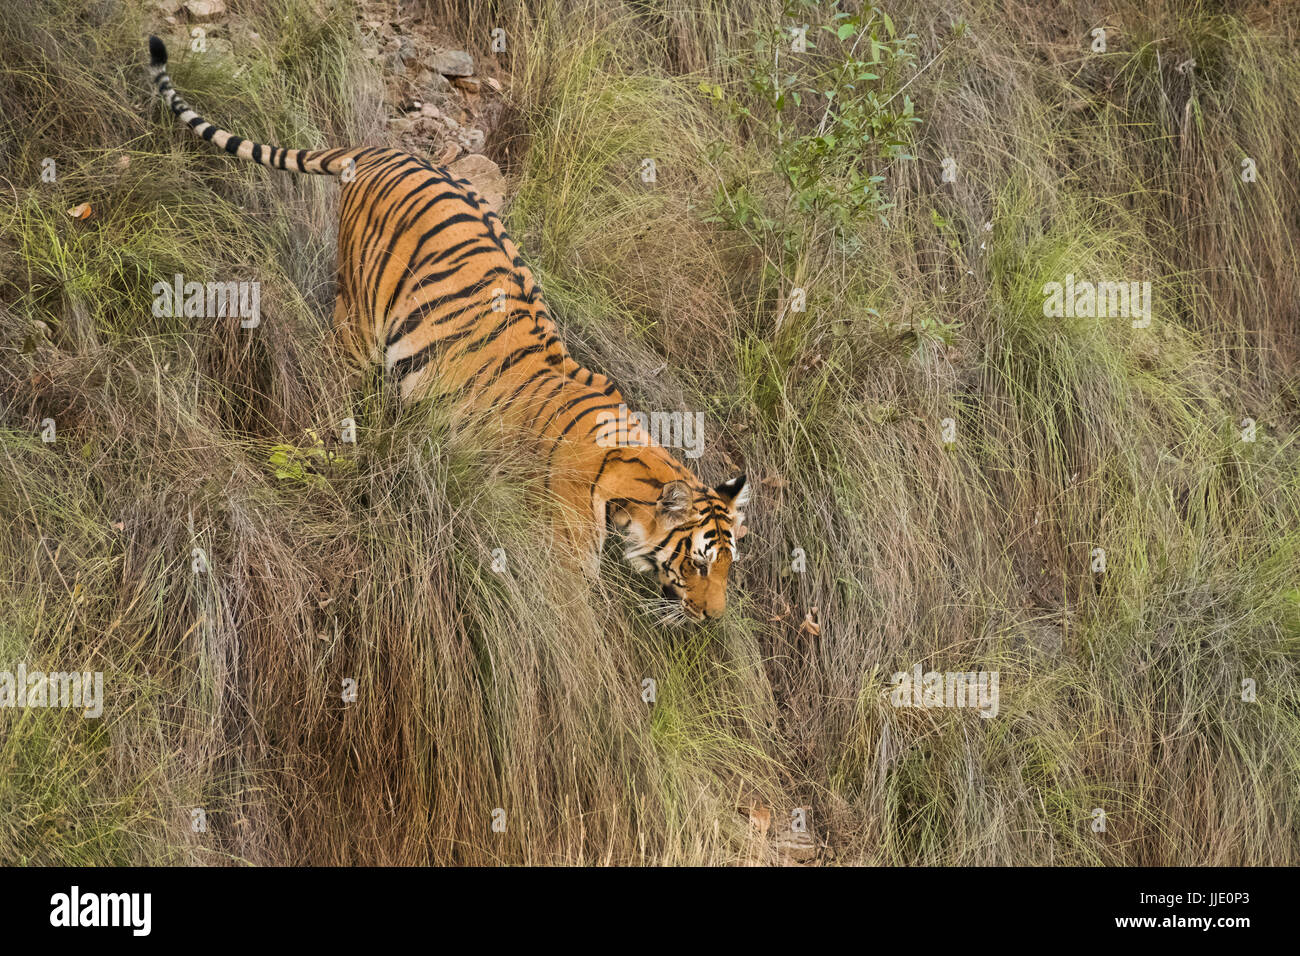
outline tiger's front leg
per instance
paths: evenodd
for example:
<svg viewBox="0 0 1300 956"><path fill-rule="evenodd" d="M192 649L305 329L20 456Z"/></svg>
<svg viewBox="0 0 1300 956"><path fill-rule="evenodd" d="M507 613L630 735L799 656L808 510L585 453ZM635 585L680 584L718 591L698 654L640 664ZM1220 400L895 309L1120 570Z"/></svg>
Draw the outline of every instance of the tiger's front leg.
<svg viewBox="0 0 1300 956"><path fill-rule="evenodd" d="M554 483L553 488L557 500L556 537L564 559L594 581L598 576L600 556L606 534L605 502L599 499L593 500L589 483L567 480Z"/></svg>

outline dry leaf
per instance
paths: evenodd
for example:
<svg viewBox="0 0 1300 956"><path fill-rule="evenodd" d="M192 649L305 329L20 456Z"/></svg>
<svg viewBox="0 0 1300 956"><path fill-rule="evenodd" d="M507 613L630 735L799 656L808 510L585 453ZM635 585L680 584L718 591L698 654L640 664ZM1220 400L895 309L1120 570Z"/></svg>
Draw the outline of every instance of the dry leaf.
<svg viewBox="0 0 1300 956"><path fill-rule="evenodd" d="M90 203L82 203L67 211L69 216L76 220L81 221L87 220L93 216L93 211Z"/></svg>
<svg viewBox="0 0 1300 956"><path fill-rule="evenodd" d="M800 628L800 633L806 633L813 637L819 636L821 632L820 624L818 619L819 615L819 609L815 605L807 614Z"/></svg>

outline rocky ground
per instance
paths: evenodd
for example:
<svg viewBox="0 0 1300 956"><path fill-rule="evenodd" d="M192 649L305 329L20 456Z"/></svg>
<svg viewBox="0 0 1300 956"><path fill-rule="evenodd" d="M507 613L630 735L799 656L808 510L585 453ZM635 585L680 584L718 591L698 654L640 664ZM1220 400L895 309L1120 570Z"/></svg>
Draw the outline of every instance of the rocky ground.
<svg viewBox="0 0 1300 956"><path fill-rule="evenodd" d="M413 153L425 156L473 182L478 191L500 212L507 196L506 182L497 164L483 153L487 139L503 114L507 78L492 58L478 60L446 39L418 10L387 0L362 0L358 7L358 29L365 57L376 61L386 86L387 120L398 144ZM155 6L162 22L170 26L203 27L209 51L231 54L244 41L255 41L259 38L228 9L225 0L157 0Z"/></svg>

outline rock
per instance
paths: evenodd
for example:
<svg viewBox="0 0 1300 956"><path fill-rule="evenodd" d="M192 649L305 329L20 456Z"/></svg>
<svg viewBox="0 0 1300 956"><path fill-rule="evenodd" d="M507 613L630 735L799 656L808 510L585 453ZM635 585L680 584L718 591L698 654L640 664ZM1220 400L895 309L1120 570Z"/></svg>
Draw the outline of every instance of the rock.
<svg viewBox="0 0 1300 956"><path fill-rule="evenodd" d="M507 189L507 183L497 164L483 154L473 154L464 157L451 164L448 168L451 173L458 178L468 179L476 192L486 200L494 212L501 214L505 204Z"/></svg>
<svg viewBox="0 0 1300 956"><path fill-rule="evenodd" d="M423 92L427 94L443 94L449 92L452 88L451 81L441 74L430 70L421 64L415 72L411 81Z"/></svg>
<svg viewBox="0 0 1300 956"><path fill-rule="evenodd" d="M795 862L807 862L815 859L817 852L817 846L810 832L802 831L784 830L775 837L773 843L775 851L787 860Z"/></svg>
<svg viewBox="0 0 1300 956"><path fill-rule="evenodd" d="M226 14L226 8L224 0L187 0L182 6L191 20L200 22L209 21Z"/></svg>
<svg viewBox="0 0 1300 956"><path fill-rule="evenodd" d="M379 60L380 64L388 73L403 74L407 73L406 59L403 53L401 40L397 38L391 38L382 46Z"/></svg>
<svg viewBox="0 0 1300 956"><path fill-rule="evenodd" d="M445 76L460 77L470 76L474 73L473 58L469 53L462 51L438 51L431 56L428 66L434 71Z"/></svg>

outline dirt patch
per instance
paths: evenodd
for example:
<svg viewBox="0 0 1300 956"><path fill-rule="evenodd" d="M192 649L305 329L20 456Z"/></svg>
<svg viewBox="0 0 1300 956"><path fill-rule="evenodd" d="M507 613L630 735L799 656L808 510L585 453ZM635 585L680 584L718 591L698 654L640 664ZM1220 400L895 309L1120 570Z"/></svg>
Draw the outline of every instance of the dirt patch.
<svg viewBox="0 0 1300 956"><path fill-rule="evenodd" d="M469 179L499 213L507 198L507 184L497 164L482 152L508 111L502 95L509 81L493 57L481 58L457 47L418 10L404 11L392 2L361 2L356 16L363 54L377 64L385 84L386 121L397 145ZM155 7L161 21L173 26L203 25L209 50L222 54L233 51L232 36L257 38L221 0L156 0Z"/></svg>
<svg viewBox="0 0 1300 956"><path fill-rule="evenodd" d="M363 3L358 12L365 56L377 62L385 81L388 123L404 150L424 155L470 179L498 211L506 197L505 183L496 164L482 152L507 109L502 96L508 81L493 58L477 58L453 44L419 11L402 12L386 2Z"/></svg>

